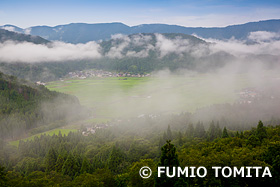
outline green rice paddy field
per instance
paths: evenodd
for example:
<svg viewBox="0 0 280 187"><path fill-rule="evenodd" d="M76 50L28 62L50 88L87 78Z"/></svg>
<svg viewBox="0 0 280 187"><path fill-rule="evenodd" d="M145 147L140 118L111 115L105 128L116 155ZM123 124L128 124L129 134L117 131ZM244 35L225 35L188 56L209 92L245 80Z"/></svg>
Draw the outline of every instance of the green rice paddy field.
<svg viewBox="0 0 280 187"><path fill-rule="evenodd" d="M214 104L225 103L234 103L238 97L237 92L244 88L253 86L260 81L254 82L246 74L226 75L222 76L213 74L199 74L191 76L176 76L146 77L141 78L129 77L125 78L123 77L74 79L46 83L48 89L73 95L79 98L81 104L92 110L92 116L88 119L79 122L68 127L55 129L42 133L31 136L21 140L25 141L33 139L35 136L39 137L43 134L49 135L58 134L60 130L63 135L67 135L71 131L77 131L80 124L105 123L113 118L132 117L140 116L143 114L158 114L167 113L194 112L196 109ZM269 72L260 78L264 80L273 77ZM18 146L19 140L15 141L11 141L10 144Z"/></svg>
<svg viewBox="0 0 280 187"><path fill-rule="evenodd" d="M93 112L94 118L108 119L116 117L125 117L138 116L143 114L160 113L178 113L186 111L192 112L201 107L219 103L232 103L237 99L237 95L235 92L249 85L250 83L245 75L225 76L220 76L211 74L188 76L149 77L137 78L133 77L121 78L117 77L103 78L72 79L61 81L49 82L46 88L60 92L71 94L78 97L82 105L89 107Z"/></svg>
<svg viewBox="0 0 280 187"><path fill-rule="evenodd" d="M70 132L74 132L78 130L76 129L67 129L57 128L59 129L54 129L49 131L43 132L45 133L41 133L28 137L29 138L20 139L23 141L33 140L36 137L40 137L42 135L49 135L51 136L55 134L56 135L60 134L58 133L61 132L62 136L66 135L66 137L69 133ZM15 140L17 141L12 141L11 140L10 145L18 146L20 140Z"/></svg>

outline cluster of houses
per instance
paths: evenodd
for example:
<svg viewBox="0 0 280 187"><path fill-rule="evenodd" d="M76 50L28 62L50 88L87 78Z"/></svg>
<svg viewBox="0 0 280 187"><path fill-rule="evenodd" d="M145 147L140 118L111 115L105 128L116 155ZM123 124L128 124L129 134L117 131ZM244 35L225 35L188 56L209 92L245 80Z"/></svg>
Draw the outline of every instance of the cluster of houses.
<svg viewBox="0 0 280 187"><path fill-rule="evenodd" d="M141 114L136 117L138 118L143 118L148 117L146 118L154 119L158 117L160 117L160 115L158 114Z"/></svg>
<svg viewBox="0 0 280 187"><path fill-rule="evenodd" d="M81 71L69 72L67 76L65 77L72 78L76 78L83 79L97 77L101 78L110 77L146 77L151 75L149 74L143 75L139 74L123 73L115 73L108 71L101 70L97 70L91 69L93 70L85 70Z"/></svg>
<svg viewBox="0 0 280 187"><path fill-rule="evenodd" d="M69 72L67 77L73 78L77 78L84 79L94 77L111 77L115 76L115 74L111 72L107 71L99 70L85 70L81 71Z"/></svg>
<svg viewBox="0 0 280 187"><path fill-rule="evenodd" d="M107 124L96 124L98 125L94 125L86 127L87 128L83 130L82 133L83 136L87 136L91 134L93 134L99 129L104 129L109 127L109 125Z"/></svg>
<svg viewBox="0 0 280 187"><path fill-rule="evenodd" d="M45 86L46 84L46 83L39 81L36 82L37 85L41 85Z"/></svg>
<svg viewBox="0 0 280 187"><path fill-rule="evenodd" d="M248 104L252 103L253 101L258 100L262 97L262 95L257 89L253 88L246 88L244 89L239 92L238 93L239 96L238 103L243 104L247 103Z"/></svg>

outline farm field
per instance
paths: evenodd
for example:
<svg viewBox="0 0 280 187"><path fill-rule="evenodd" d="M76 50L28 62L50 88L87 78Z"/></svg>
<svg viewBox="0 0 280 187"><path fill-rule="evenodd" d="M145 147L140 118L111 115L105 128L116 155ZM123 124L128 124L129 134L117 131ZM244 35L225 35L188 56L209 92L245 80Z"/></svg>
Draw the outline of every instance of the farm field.
<svg viewBox="0 0 280 187"><path fill-rule="evenodd" d="M61 132L62 136L66 135L66 136L71 132L75 132L78 130L76 129L69 129L57 128L59 129L55 129L41 133L36 134L27 138L21 139L23 141L34 140L35 136L36 137L40 138L41 135L47 135L51 136L55 134L56 135L60 134L58 133ZM11 145L18 146L20 140L15 140L17 141L12 141L8 143Z"/></svg>
<svg viewBox="0 0 280 187"><path fill-rule="evenodd" d="M119 117L136 117L145 114L177 113L184 112L193 112L197 109L209 105L223 103L233 103L237 98L236 91L251 85L246 75L242 74L231 76L221 76L213 74L198 74L190 76L169 76L147 77L142 78L130 77L93 78L83 79L72 79L61 81L50 82L46 85L49 89L77 96L82 104L92 109L94 118L109 119Z"/></svg>

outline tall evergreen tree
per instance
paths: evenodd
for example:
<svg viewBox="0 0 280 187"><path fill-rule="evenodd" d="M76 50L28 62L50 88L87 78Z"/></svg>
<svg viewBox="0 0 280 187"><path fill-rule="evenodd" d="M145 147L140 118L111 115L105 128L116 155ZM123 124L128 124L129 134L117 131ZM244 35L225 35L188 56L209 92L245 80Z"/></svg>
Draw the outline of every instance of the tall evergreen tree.
<svg viewBox="0 0 280 187"><path fill-rule="evenodd" d="M167 140L173 140L172 132L169 124L167 130L166 136L167 134Z"/></svg>
<svg viewBox="0 0 280 187"><path fill-rule="evenodd" d="M160 161L158 165L158 166L162 166L169 167L170 172L169 172L172 176L173 169L171 168L176 167L180 166L179 165L179 161L178 156L176 152L176 148L173 144L172 145L170 140L168 140L165 145L161 148L161 154ZM155 182L155 186L162 187L167 187L174 186L179 183L179 178L176 177L172 178L167 177L166 174L162 174L161 177L157 177Z"/></svg>
<svg viewBox="0 0 280 187"><path fill-rule="evenodd" d="M200 138L204 138L206 135L205 129L203 123L202 122L198 122L195 128L195 136Z"/></svg>
<svg viewBox="0 0 280 187"><path fill-rule="evenodd" d="M176 152L176 148L173 144L172 145L170 140L168 140L164 146L161 149L162 152L161 153L160 159L159 166L167 166L171 167L175 166L179 166L179 162L177 153Z"/></svg>
<svg viewBox="0 0 280 187"><path fill-rule="evenodd" d="M217 137L215 138L219 138L222 137L222 131L219 124L219 121L217 121L216 127L216 131Z"/></svg>
<svg viewBox="0 0 280 187"><path fill-rule="evenodd" d="M214 140L216 137L216 128L213 120L210 124L209 128L207 132L208 139L210 140Z"/></svg>
<svg viewBox="0 0 280 187"><path fill-rule="evenodd" d="M259 121L257 128L256 133L257 138L261 141L268 136L267 135L266 129L263 124L262 121Z"/></svg>
<svg viewBox="0 0 280 187"><path fill-rule="evenodd" d="M50 148L47 154L45 159L46 171L53 171L55 170L55 166L57 161L57 154L55 150L53 149L55 148Z"/></svg>
<svg viewBox="0 0 280 187"><path fill-rule="evenodd" d="M108 160L108 164L107 164L109 169L110 169L112 173L117 174L122 172L119 166L121 165L124 160L125 156L123 152L117 147L115 146L114 145Z"/></svg>
<svg viewBox="0 0 280 187"><path fill-rule="evenodd" d="M81 174L86 173L90 173L91 172L90 169L91 171L90 164L87 158L84 158L82 164L81 171L80 172Z"/></svg>
<svg viewBox="0 0 280 187"><path fill-rule="evenodd" d="M182 133L180 131L178 134L178 143L180 146L183 145Z"/></svg>
<svg viewBox="0 0 280 187"><path fill-rule="evenodd" d="M229 136L227 130L227 128L225 126L222 133L222 138L228 138Z"/></svg>
<svg viewBox="0 0 280 187"><path fill-rule="evenodd" d="M74 177L78 171L78 167L75 159L73 155L71 154L69 154L62 168L62 173L65 175L67 175L73 178L74 178Z"/></svg>
<svg viewBox="0 0 280 187"><path fill-rule="evenodd" d="M193 137L194 135L194 127L192 123L189 123L186 131L186 136L189 137Z"/></svg>
<svg viewBox="0 0 280 187"><path fill-rule="evenodd" d="M62 168L64 164L65 159L64 158L60 153L59 155L56 162L55 167L55 171L60 172L62 171Z"/></svg>

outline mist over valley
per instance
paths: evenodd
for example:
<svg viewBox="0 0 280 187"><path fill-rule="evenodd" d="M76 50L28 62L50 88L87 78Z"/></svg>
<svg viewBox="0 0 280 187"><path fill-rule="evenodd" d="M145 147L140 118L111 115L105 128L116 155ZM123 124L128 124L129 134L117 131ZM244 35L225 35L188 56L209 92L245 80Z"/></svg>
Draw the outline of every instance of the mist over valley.
<svg viewBox="0 0 280 187"><path fill-rule="evenodd" d="M276 185L279 177L280 119L280 20L268 20L224 27L200 28L161 24L145 24L131 27L121 23L88 24L76 23L51 27L47 26L35 26L24 29L11 25L0 26L0 169L1 175L0 184L26 186L52 186L56 184L64 186L163 186L167 184L181 186L249 186L257 183ZM214 178L212 174L203 179L170 179L158 180L155 175L146 181L139 176L139 169L146 164L156 172L156 167L167 163L171 166L189 165L210 167L217 164L238 167L258 165L270 167L273 178L246 180L240 176L236 178Z"/></svg>

